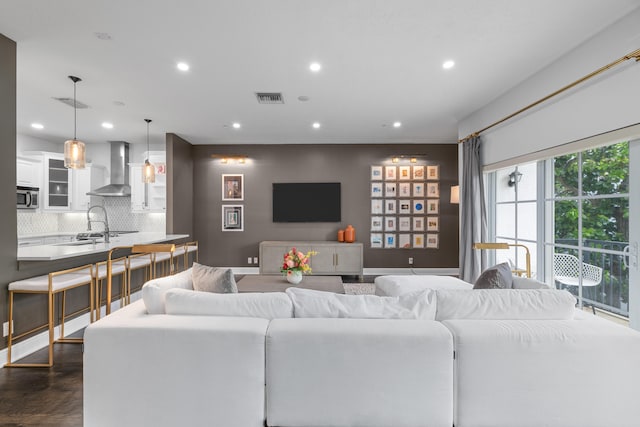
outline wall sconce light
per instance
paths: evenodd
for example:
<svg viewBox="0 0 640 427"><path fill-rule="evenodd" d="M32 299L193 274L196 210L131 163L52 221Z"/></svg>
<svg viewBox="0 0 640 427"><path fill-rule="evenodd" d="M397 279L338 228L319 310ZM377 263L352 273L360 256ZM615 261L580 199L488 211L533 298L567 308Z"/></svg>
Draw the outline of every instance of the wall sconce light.
<svg viewBox="0 0 640 427"><path fill-rule="evenodd" d="M392 163L397 163L399 162L399 158L398 157L394 157L391 159Z"/></svg>
<svg viewBox="0 0 640 427"><path fill-rule="evenodd" d="M418 159L418 157L427 157L424 155L418 154L416 155L395 155L391 156L391 162L395 164L395 163L399 163L401 161L408 161L413 164L417 163Z"/></svg>
<svg viewBox="0 0 640 427"><path fill-rule="evenodd" d="M456 186L451 186L450 203L453 204L459 204L459 185L454 185Z"/></svg>
<svg viewBox="0 0 640 427"><path fill-rule="evenodd" d="M238 163L239 164L245 164L248 156L247 155L231 154L227 155L225 154L213 154L212 153L211 158L218 159L220 159L220 163L225 164L233 163L234 161Z"/></svg>
<svg viewBox="0 0 640 427"><path fill-rule="evenodd" d="M512 187L516 185L516 182L520 182L523 174L516 170L509 174L509 177L508 186Z"/></svg>
<svg viewBox="0 0 640 427"><path fill-rule="evenodd" d="M410 157L410 161L411 163L415 163L417 162L417 158L416 157L412 157L411 159Z"/></svg>

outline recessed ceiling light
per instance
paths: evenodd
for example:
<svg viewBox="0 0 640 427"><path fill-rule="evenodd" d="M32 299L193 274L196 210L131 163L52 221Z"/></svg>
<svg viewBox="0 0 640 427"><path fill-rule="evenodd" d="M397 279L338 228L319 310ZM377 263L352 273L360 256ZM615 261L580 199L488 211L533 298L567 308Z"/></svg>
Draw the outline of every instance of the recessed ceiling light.
<svg viewBox="0 0 640 427"><path fill-rule="evenodd" d="M442 65L443 68L446 69L450 69L454 67L455 63L453 60L446 60Z"/></svg>
<svg viewBox="0 0 640 427"><path fill-rule="evenodd" d="M111 123L107 122L103 122L102 125L103 128L107 129L111 129L115 126Z"/></svg>
<svg viewBox="0 0 640 427"><path fill-rule="evenodd" d="M396 128L398 128L402 126L402 123L398 121L397 121L393 123L393 127Z"/></svg>
<svg viewBox="0 0 640 427"><path fill-rule="evenodd" d="M321 70L321 64L316 62L314 62L310 64L309 69L314 72L317 72Z"/></svg>
<svg viewBox="0 0 640 427"><path fill-rule="evenodd" d="M314 122L312 125L313 128L315 129L319 129L321 126L322 125L318 122Z"/></svg>
<svg viewBox="0 0 640 427"><path fill-rule="evenodd" d="M297 99L302 102L305 102L310 100L309 96L299 96Z"/></svg>
<svg viewBox="0 0 640 427"><path fill-rule="evenodd" d="M103 40L111 40L112 37L108 33L104 32L94 32L94 34L98 39Z"/></svg>
<svg viewBox="0 0 640 427"><path fill-rule="evenodd" d="M42 124L38 123L32 123L31 126L32 128L40 130L44 128L44 126Z"/></svg>
<svg viewBox="0 0 640 427"><path fill-rule="evenodd" d="M241 126L241 124L237 122L233 122L235 123L232 123L232 127L235 129L239 129Z"/></svg>
<svg viewBox="0 0 640 427"><path fill-rule="evenodd" d="M177 65L177 68L182 71L188 71L190 67L189 66L188 64L183 62L179 62Z"/></svg>

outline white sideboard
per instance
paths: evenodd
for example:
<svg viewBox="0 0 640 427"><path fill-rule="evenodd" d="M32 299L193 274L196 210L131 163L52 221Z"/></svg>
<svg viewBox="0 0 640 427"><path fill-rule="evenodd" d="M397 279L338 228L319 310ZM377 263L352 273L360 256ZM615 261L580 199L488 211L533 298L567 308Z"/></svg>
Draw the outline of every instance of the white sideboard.
<svg viewBox="0 0 640 427"><path fill-rule="evenodd" d="M346 243L323 241L262 241L259 246L260 263L259 268L260 274L280 274L280 268L283 263L284 254L293 247L305 253L312 251L318 252L309 259L313 275L363 275L363 243Z"/></svg>

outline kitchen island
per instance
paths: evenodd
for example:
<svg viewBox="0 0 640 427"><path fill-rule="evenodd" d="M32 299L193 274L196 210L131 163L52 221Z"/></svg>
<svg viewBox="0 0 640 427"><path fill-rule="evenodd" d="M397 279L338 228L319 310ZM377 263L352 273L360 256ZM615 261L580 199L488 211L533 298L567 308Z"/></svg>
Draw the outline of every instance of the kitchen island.
<svg viewBox="0 0 640 427"><path fill-rule="evenodd" d="M188 238L189 234L169 234L153 232L137 232L139 233L121 234L110 238L110 243L105 242L101 239L95 242L88 240L79 240L60 243L19 247L17 251L17 261L21 262L28 261L54 261L63 260L90 255L97 255L104 254L106 261L106 256L109 251L116 247L168 242Z"/></svg>

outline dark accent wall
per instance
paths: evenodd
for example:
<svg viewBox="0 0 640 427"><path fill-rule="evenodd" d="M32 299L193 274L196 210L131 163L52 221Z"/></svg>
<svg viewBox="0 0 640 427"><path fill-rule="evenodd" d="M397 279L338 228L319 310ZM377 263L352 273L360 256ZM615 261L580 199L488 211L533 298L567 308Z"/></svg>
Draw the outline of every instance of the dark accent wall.
<svg viewBox="0 0 640 427"><path fill-rule="evenodd" d="M193 200L194 236L200 243L200 262L217 266L248 266L247 257L258 256L258 242L266 240L337 240L337 231L351 224L356 228L356 240L364 244L364 268L408 268L408 257L413 257L415 268L458 268L458 206L449 203L450 186L457 184L458 168L458 144L356 145L221 145L193 146ZM391 155L421 155L420 164L440 164L440 249L371 249L369 244L370 224L370 166L390 164ZM338 223L272 223L272 186L273 182L341 182L342 198L342 221ZM236 202L221 201L221 174L244 174L245 200ZM221 209L222 204L242 204L245 211L243 232L221 231ZM249 156L246 164L221 164L220 159L211 158L211 154L243 154ZM291 201L295 204L295 194Z"/></svg>
<svg viewBox="0 0 640 427"><path fill-rule="evenodd" d="M166 232L172 234L188 234L193 237L193 230L194 218L193 213L194 209L193 196L193 168L192 145L175 134L169 133L166 136L167 180L167 191Z"/></svg>

